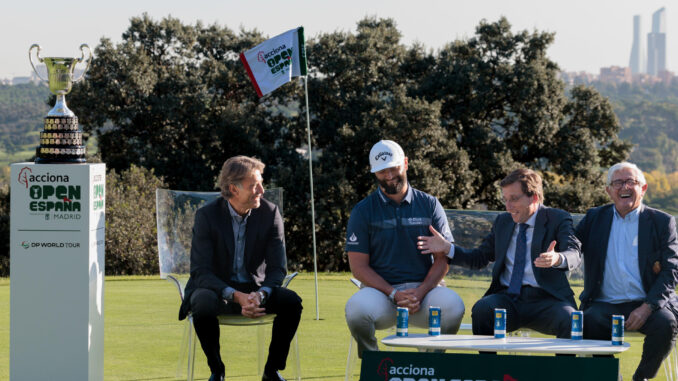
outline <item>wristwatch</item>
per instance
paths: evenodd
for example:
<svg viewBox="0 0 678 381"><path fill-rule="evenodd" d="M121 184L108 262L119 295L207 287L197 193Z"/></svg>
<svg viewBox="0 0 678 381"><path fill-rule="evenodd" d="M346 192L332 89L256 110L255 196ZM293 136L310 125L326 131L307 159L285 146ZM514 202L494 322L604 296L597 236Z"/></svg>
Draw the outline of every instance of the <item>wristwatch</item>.
<svg viewBox="0 0 678 381"><path fill-rule="evenodd" d="M262 291L258 291L258 293L260 297L260 304L263 305L265 303L266 299L266 293Z"/></svg>
<svg viewBox="0 0 678 381"><path fill-rule="evenodd" d="M395 304L396 303L395 298L395 296L397 292L398 291L394 288L392 292L390 293L389 298L391 301L391 302Z"/></svg>

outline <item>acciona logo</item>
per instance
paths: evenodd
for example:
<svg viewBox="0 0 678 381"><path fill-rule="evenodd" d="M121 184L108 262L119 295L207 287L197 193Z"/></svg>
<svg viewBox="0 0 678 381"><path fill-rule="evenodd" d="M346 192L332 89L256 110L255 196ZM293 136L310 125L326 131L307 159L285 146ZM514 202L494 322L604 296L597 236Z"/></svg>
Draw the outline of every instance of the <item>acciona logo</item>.
<svg viewBox="0 0 678 381"><path fill-rule="evenodd" d="M387 357L381 360L377 368L377 375L384 377L384 381L519 381L505 373L502 380L489 379L474 379L454 377L449 377L436 375L436 369L432 367L428 367L416 366L410 363L405 365L396 364L392 359Z"/></svg>
<svg viewBox="0 0 678 381"><path fill-rule="evenodd" d="M29 202L27 206L31 214L45 215L45 220L67 220L80 219L82 193L80 185L76 185L68 184L71 180L68 174L55 174L48 172L42 172L35 167L24 167L19 171L18 180L19 184L24 185L28 191ZM52 214L48 212L57 212Z"/></svg>
<svg viewBox="0 0 678 381"><path fill-rule="evenodd" d="M49 182L50 183L61 182L68 183L70 180L68 175L60 175L50 174L49 172L42 174L33 174L31 167L23 167L19 172L18 178L18 182L23 185L27 188L33 183L37 183L41 182L45 183Z"/></svg>

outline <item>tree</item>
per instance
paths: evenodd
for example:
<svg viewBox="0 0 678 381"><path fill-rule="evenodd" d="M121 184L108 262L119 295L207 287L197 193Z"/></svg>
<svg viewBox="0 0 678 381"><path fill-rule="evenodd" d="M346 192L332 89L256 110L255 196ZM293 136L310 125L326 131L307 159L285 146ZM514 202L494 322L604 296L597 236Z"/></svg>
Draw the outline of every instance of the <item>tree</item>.
<svg viewBox="0 0 678 381"><path fill-rule="evenodd" d="M589 197L592 190L600 187L598 181L604 167L626 156L630 146L617 138L619 126L609 102L592 89L579 88L573 89L569 100L564 91L564 84L557 78L558 66L547 57L546 50L553 40L554 34L524 31L513 33L507 20L503 18L493 23L482 21L476 30L476 35L470 39L449 44L440 51L435 67L412 92L428 99L442 101L441 116L443 125L469 155L471 166L480 176L475 188L479 201L494 209L502 208L497 182L513 169L525 166L545 174L547 201L550 205L564 207L572 211L579 211L599 201L599 197ZM558 173L564 184L553 182L549 173ZM570 201L561 198L565 193L569 194ZM575 189L568 184L578 184Z"/></svg>
<svg viewBox="0 0 678 381"><path fill-rule="evenodd" d="M297 80L258 100L237 56L264 39L257 31L240 31L237 35L227 28L197 24L191 27L169 17L157 22L145 15L133 19L120 44L102 38L86 81L76 87L68 100L87 131L98 135L103 160L118 171L133 164L155 170L173 189L212 190L223 160L238 153L261 158L266 164L265 183L285 188L284 214L289 264L294 268L309 269L312 263L310 206L307 155L313 154L320 269L339 270L348 269L343 250L346 223L352 207L376 187L366 158L372 145L382 138L400 142L410 160L409 178L413 186L437 196L446 208L467 208L480 204L499 209L498 181L515 167L526 166L544 173L548 203L578 211L599 201L598 185L603 167L627 155L629 145L616 138L619 126L606 99L590 88L573 89L569 98L556 75L558 67L545 56L554 35L547 33L511 32L509 23L503 18L494 23L482 22L471 39L451 43L435 54L420 45L405 46L393 20L368 18L358 21L356 32L323 33L307 42L310 68L309 91L313 152L308 152L302 88Z"/></svg>
<svg viewBox="0 0 678 381"><path fill-rule="evenodd" d="M122 43L115 45L105 37L95 49L95 56L86 81L74 88L69 100L85 131L97 133L103 161L112 169L123 170L133 164L154 169L175 188L209 190L214 188L214 178L225 158L238 154L251 152L258 153L272 143L272 137L265 133L265 117L237 58L237 52L262 40L258 32L244 32L238 37L229 29L216 26L205 27L200 22L193 26L183 25L179 20L169 17L157 22L144 15L133 19L129 28L123 35Z"/></svg>
<svg viewBox="0 0 678 381"><path fill-rule="evenodd" d="M476 175L468 169L468 156L459 149L440 124L440 103L409 96L406 89L409 83L417 79L405 66L408 51L400 42L400 35L392 21L368 18L358 22L357 33L338 32L320 35L308 48L308 55L313 58L312 76L309 81L311 126L315 140L313 144L322 153L314 163L314 184L316 193L317 237L320 267L328 269L347 269L347 257L343 255L345 229L352 207L376 188L374 178L369 169L368 155L372 145L381 139L390 139L400 143L410 160L409 180L414 187L438 196L446 207L466 207L473 203L474 197L472 184ZM310 227L311 223L307 207L309 200L308 192L302 187L300 192L286 192L286 205L295 204L305 207L292 209L290 219L286 219L287 234L303 253L311 253ZM288 160L280 167L281 178L299 177L299 184L308 184L306 163L299 156L283 156ZM303 144L303 121L291 119L285 127L294 132L282 147L297 147ZM301 263L310 265L312 257L307 255L298 257Z"/></svg>

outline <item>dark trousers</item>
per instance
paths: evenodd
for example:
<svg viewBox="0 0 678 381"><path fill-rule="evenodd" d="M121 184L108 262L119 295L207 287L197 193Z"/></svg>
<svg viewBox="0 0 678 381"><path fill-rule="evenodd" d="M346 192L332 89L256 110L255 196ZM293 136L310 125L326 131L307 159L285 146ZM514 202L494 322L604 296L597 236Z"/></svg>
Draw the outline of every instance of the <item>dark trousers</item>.
<svg viewBox="0 0 678 381"><path fill-rule="evenodd" d="M642 356L633 378L635 379L654 378L663 361L669 354L675 342L678 329L676 313L667 306L653 312L639 331L645 335ZM632 311L641 305L643 301L634 301L625 303L615 304L600 302L594 302L584 310L584 339L611 340L611 315L623 315L627 319Z"/></svg>
<svg viewBox="0 0 678 381"><path fill-rule="evenodd" d="M225 303L223 299L210 289L199 288L193 291L190 298L190 306L196 333L207 359L211 372L217 374L224 372L225 367L221 359L219 342L220 330L217 316L227 314L241 314L241 307L237 302ZM301 299L295 292L285 288L275 287L264 304L266 313L275 313L272 330L272 335L265 371L270 372L277 370L285 369L290 344L296 332L300 320L302 309ZM248 293L259 289L255 284L246 284L233 287L242 292Z"/></svg>
<svg viewBox="0 0 678 381"><path fill-rule="evenodd" d="M545 334L555 335L559 338L570 338L571 330L571 312L575 311L574 302L570 303L556 298L540 288L536 288L528 286L522 286L520 294L517 298L509 295L503 290L497 293L483 297L472 307L472 327L474 335L494 335L494 308L506 309L507 316L506 327L508 332L514 331L523 327L532 329Z"/></svg>

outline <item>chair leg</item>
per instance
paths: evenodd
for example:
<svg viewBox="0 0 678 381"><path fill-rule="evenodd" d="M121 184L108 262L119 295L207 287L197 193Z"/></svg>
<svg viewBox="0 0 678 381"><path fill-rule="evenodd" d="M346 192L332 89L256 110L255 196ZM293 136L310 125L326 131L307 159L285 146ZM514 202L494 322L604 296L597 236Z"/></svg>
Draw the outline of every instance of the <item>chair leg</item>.
<svg viewBox="0 0 678 381"><path fill-rule="evenodd" d="M258 377L262 377L264 370L266 355L267 354L265 348L266 337L265 330L263 325L259 325L257 328L257 340L258 362Z"/></svg>
<svg viewBox="0 0 678 381"><path fill-rule="evenodd" d="M194 381L194 369L196 352L197 336L191 320L190 328L189 345L189 350L188 363L189 361L188 370L188 374L187 381Z"/></svg>
<svg viewBox="0 0 678 381"><path fill-rule="evenodd" d="M353 379L357 363L358 363L357 347L357 343L355 341L352 336L349 336L349 345L346 365L345 376L345 381L349 381Z"/></svg>
<svg viewBox="0 0 678 381"><path fill-rule="evenodd" d="M672 375L671 381L678 381L678 354L677 350L676 345L674 342L674 347L670 354L670 358L672 365L670 370Z"/></svg>
<svg viewBox="0 0 678 381"><path fill-rule="evenodd" d="M193 381L193 371L195 355L196 341L195 331L193 330L192 317L189 316L186 320L185 328L180 348L176 372L176 379L183 379L185 371L187 381Z"/></svg>
<svg viewBox="0 0 678 381"><path fill-rule="evenodd" d="M676 346L674 342L674 346L666 359L664 360L663 365L664 370L667 381L671 381L678 380L678 354L676 351Z"/></svg>
<svg viewBox="0 0 678 381"><path fill-rule="evenodd" d="M299 352L298 337L296 333L292 342L291 355L294 357L291 359L294 366L294 373L293 375L295 380L301 381L301 376L300 357Z"/></svg>

